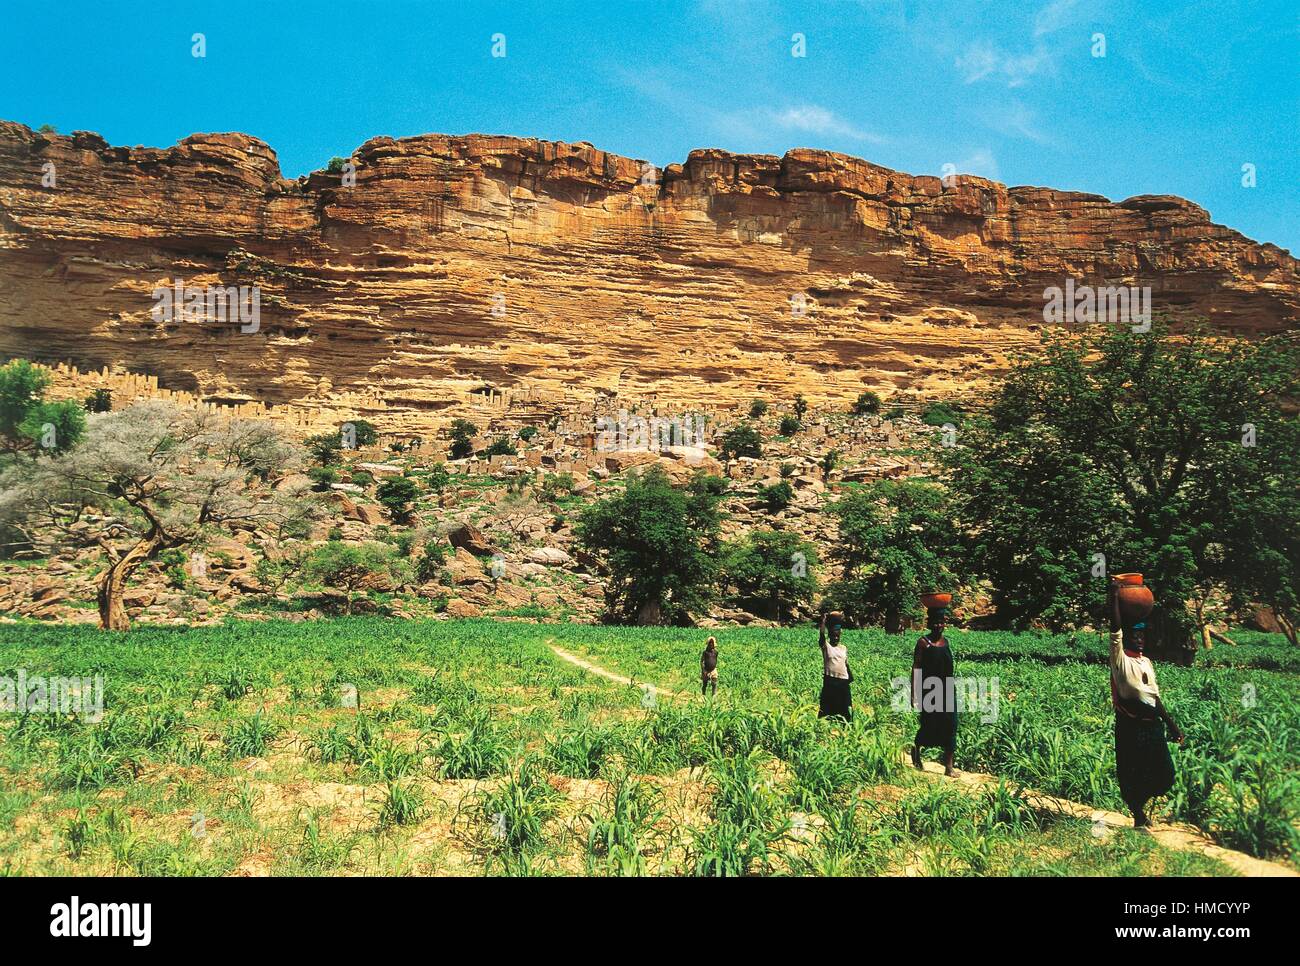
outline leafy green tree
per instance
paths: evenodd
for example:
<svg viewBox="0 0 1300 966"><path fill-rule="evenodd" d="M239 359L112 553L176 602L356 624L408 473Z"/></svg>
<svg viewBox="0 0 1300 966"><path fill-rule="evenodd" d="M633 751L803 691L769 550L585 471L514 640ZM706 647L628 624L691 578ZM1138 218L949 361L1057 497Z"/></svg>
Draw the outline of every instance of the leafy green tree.
<svg viewBox="0 0 1300 966"><path fill-rule="evenodd" d="M740 605L769 619L779 622L799 606L808 604L818 589L814 573L818 558L812 545L795 534L786 531L756 530L740 540L725 545L722 554L722 584L734 590L734 598Z"/></svg>
<svg viewBox="0 0 1300 966"><path fill-rule="evenodd" d="M872 391L863 391L857 398L852 406L852 414L857 415L873 415L879 412L882 405L880 397Z"/></svg>
<svg viewBox="0 0 1300 966"><path fill-rule="evenodd" d="M338 482L339 476L338 471L332 467L310 467L306 474L313 484L313 489L318 492L328 491L333 483Z"/></svg>
<svg viewBox="0 0 1300 966"><path fill-rule="evenodd" d="M379 434L377 428L370 422L364 419L355 419L343 424L352 426L353 441L357 448L373 446L377 443ZM342 434L342 427L339 433Z"/></svg>
<svg viewBox="0 0 1300 966"><path fill-rule="evenodd" d="M571 494L576 486L576 480L571 472L547 474L539 489L539 494L542 500L553 503Z"/></svg>
<svg viewBox="0 0 1300 966"><path fill-rule="evenodd" d="M742 457L762 458L762 442L761 437L757 429L748 423L740 423L730 429L723 435L720 448L721 457L726 460Z"/></svg>
<svg viewBox="0 0 1300 966"><path fill-rule="evenodd" d="M104 388L97 388L84 400L83 407L87 412L95 413L108 412L112 410L112 394L110 389Z"/></svg>
<svg viewBox="0 0 1300 966"><path fill-rule="evenodd" d="M65 453L74 448L84 435L86 423L84 409L74 401L46 402L45 395L51 382L49 371L20 358L0 367L0 448L9 454L54 455Z"/></svg>
<svg viewBox="0 0 1300 966"><path fill-rule="evenodd" d="M767 513L777 513L787 508L793 500L794 490L788 482L782 481L775 484L760 487L758 497Z"/></svg>
<svg viewBox="0 0 1300 966"><path fill-rule="evenodd" d="M999 387L990 415L963 429L956 448L940 450L949 462L959 515L972 534L973 561L994 584L1011 624L1075 608L1079 619L1099 609L1106 587L1095 554L1103 554L1107 572L1141 571L1157 599L1147 635L1158 653L1188 661L1195 646L1195 616L1185 607L1208 583L1220 585L1237 601L1267 600L1294 624L1300 496L1300 426L1291 404L1300 389L1300 336L1289 333L1255 343L1214 339L1196 331L1175 336L1158 323L1143 334L1124 326L1046 335L1043 353L1020 360Z"/></svg>
<svg viewBox="0 0 1300 966"><path fill-rule="evenodd" d="M493 441L485 450L485 455L489 457L498 455L517 456L517 449L509 439L504 436Z"/></svg>
<svg viewBox="0 0 1300 966"><path fill-rule="evenodd" d="M326 171L336 174L343 172L347 159L339 156L334 156L329 160Z"/></svg>
<svg viewBox="0 0 1300 966"><path fill-rule="evenodd" d="M715 558L720 524L719 497L702 481L683 490L675 489L661 468L655 467L631 476L623 493L587 507L580 516L577 527L578 544L601 561L609 574L606 584L607 617L614 622L644 624L685 624L709 603L716 574Z"/></svg>
<svg viewBox="0 0 1300 966"><path fill-rule="evenodd" d="M420 496L420 488L415 480L404 476L385 479L376 489L376 498L387 510L394 522L403 524L409 521L412 510L412 505Z"/></svg>
<svg viewBox="0 0 1300 966"><path fill-rule="evenodd" d="M824 479L829 479L829 475L839 464L841 453L837 450L830 450L823 455L819 464L822 470Z"/></svg>
<svg viewBox="0 0 1300 966"><path fill-rule="evenodd" d="M961 409L956 405L944 402L937 402L930 405L923 411L922 422L929 426L941 427L948 423L959 427L965 418Z"/></svg>
<svg viewBox="0 0 1300 966"><path fill-rule="evenodd" d="M761 419L768 411L768 403L761 399L754 399L751 404L748 413L749 418L752 420Z"/></svg>
<svg viewBox="0 0 1300 966"><path fill-rule="evenodd" d="M793 436L802 430L803 426L799 417L787 414L783 416L780 422L779 431L781 436L789 437Z"/></svg>
<svg viewBox="0 0 1300 966"><path fill-rule="evenodd" d="M793 408L796 419L802 423L808 409L808 404L802 394L797 394L794 399Z"/></svg>
<svg viewBox="0 0 1300 966"><path fill-rule="evenodd" d="M450 475L444 464L440 462L433 465L428 471L425 477L425 481L430 492L440 495L450 482Z"/></svg>
<svg viewBox="0 0 1300 966"><path fill-rule="evenodd" d="M410 580L412 573L410 566L391 545L379 542L356 544L331 541L315 547L306 562L305 570L308 575L327 586L344 590L346 594L346 613L352 613L356 593L364 587L377 583L399 586Z"/></svg>
<svg viewBox="0 0 1300 966"><path fill-rule="evenodd" d="M450 449L449 457L454 460L463 459L473 454L472 440L477 434L477 427L470 421L463 419L457 419L450 425L449 436L452 442Z"/></svg>
<svg viewBox="0 0 1300 966"><path fill-rule="evenodd" d="M337 465L341 460L342 441L338 432L328 432L307 437L304 443L314 462L324 467Z"/></svg>
<svg viewBox="0 0 1300 966"><path fill-rule="evenodd" d="M885 480L849 494L833 506L840 532L831 554L843 567L843 578L828 588L827 597L857 623L882 621L888 633L900 633L904 617L920 614L919 596L927 591L954 589L961 584L964 566L957 529L953 523L945 490L939 485L923 482Z"/></svg>
<svg viewBox="0 0 1300 966"><path fill-rule="evenodd" d="M519 439L525 442L529 441L535 437L538 431L536 427L532 426L525 426L519 430L518 435Z"/></svg>

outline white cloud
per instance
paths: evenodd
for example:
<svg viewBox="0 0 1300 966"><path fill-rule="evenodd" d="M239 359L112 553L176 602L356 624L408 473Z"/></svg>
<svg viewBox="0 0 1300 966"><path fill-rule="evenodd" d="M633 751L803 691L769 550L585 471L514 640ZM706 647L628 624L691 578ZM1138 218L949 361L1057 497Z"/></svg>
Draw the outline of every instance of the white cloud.
<svg viewBox="0 0 1300 966"><path fill-rule="evenodd" d="M878 136L862 130L839 117L832 111L817 105L802 105L771 114L771 119L775 124L783 128L827 136L838 136L877 143L884 141Z"/></svg>
<svg viewBox="0 0 1300 966"><path fill-rule="evenodd" d="M966 49L956 59L955 65L962 74L965 83L970 84L991 77L1001 78L1010 88L1021 87L1032 77L1055 66L1051 56L1043 45L1036 45L1032 51L1022 54L1009 54L987 41L977 41L967 45Z"/></svg>
<svg viewBox="0 0 1300 966"><path fill-rule="evenodd" d="M985 147L976 150L969 156L954 165L958 174L970 174L996 181L1001 181L997 161L989 148Z"/></svg>

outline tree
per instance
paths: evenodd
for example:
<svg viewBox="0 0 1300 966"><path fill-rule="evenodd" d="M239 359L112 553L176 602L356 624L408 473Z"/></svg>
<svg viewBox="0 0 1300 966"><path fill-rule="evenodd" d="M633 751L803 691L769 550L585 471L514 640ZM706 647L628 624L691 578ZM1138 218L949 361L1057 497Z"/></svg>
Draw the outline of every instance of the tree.
<svg viewBox="0 0 1300 966"><path fill-rule="evenodd" d="M767 402L761 399L754 399L749 407L748 415L751 420L761 419L768 412L768 406Z"/></svg>
<svg viewBox="0 0 1300 966"><path fill-rule="evenodd" d="M52 380L49 371L26 360L18 359L0 367L0 448L8 454L57 454L70 451L84 435L86 421L83 409L74 401L47 402L44 398Z"/></svg>
<svg viewBox="0 0 1300 966"><path fill-rule="evenodd" d="M463 419L455 419L451 425L449 432L449 436L452 442L449 453L449 458L455 460L465 458L473 454L472 440L477 434L477 427L470 421Z"/></svg>
<svg viewBox="0 0 1300 966"><path fill-rule="evenodd" d="M1195 331L1175 336L1159 323L1137 334L1125 326L1046 335L1043 353L1019 360L998 389L990 415L964 429L957 447L944 450L962 519L971 530L975 558L1019 622L1051 612L1052 600L1063 597L1080 619L1100 608L1107 572L1142 571L1157 600L1147 634L1155 652L1171 659L1191 660L1196 619L1184 603L1213 585L1223 586L1235 601L1267 600L1294 624L1300 509L1300 424L1289 407L1300 389L1300 338L1293 332L1254 343L1213 339ZM1027 581L1039 591L1025 595L1014 589Z"/></svg>
<svg viewBox="0 0 1300 966"><path fill-rule="evenodd" d="M730 429L723 435L720 450L723 459L728 460L743 457L762 458L762 444L761 437L756 429L748 423L740 423Z"/></svg>
<svg viewBox="0 0 1300 966"><path fill-rule="evenodd" d="M944 402L937 402L928 406L924 411L922 417L922 422L927 425L935 427L941 427L948 423L954 426L960 426L965 418L959 406Z"/></svg>
<svg viewBox="0 0 1300 966"><path fill-rule="evenodd" d="M450 475L443 463L439 462L433 465L428 471L425 477L425 482L430 492L440 495L450 482Z"/></svg>
<svg viewBox="0 0 1300 966"><path fill-rule="evenodd" d="M385 479L377 488L376 497L389 513L394 522L403 524L409 521L411 514L411 506L420 496L420 488L412 478L402 476Z"/></svg>
<svg viewBox="0 0 1300 966"><path fill-rule="evenodd" d="M492 442L485 451L485 455L489 457L497 455L517 456L517 449L509 439L505 437L500 437Z"/></svg>
<svg viewBox="0 0 1300 966"><path fill-rule="evenodd" d="M343 172L347 159L339 156L334 156L329 161L327 165L327 171L336 174Z"/></svg>
<svg viewBox="0 0 1300 966"><path fill-rule="evenodd" d="M83 407L87 412L98 413L112 411L112 394L110 389L104 388L97 388L84 400Z"/></svg>
<svg viewBox="0 0 1300 966"><path fill-rule="evenodd" d="M109 564L100 577L97 596L101 627L125 631L129 625L122 599L126 583L138 567L164 550L193 544L209 532L240 526L264 526L310 515L316 508L303 489L290 486L273 491L266 480L297 466L296 452L268 422L244 420L222 421L219 417L150 400L113 413L90 415L86 440L70 452L8 469L0 478L0 519L22 529L34 545L97 546Z"/></svg>
<svg viewBox="0 0 1300 966"><path fill-rule="evenodd" d="M793 500L793 489L788 482L783 481L769 486L761 486L757 495L767 513L777 513L787 508Z"/></svg>
<svg viewBox="0 0 1300 966"><path fill-rule="evenodd" d="M756 530L744 538L725 546L722 555L722 584L735 590L735 599L748 609L753 608L767 618L779 622L797 607L810 602L818 586L813 573L817 560L814 548L796 534L784 531Z"/></svg>
<svg viewBox="0 0 1300 966"><path fill-rule="evenodd" d="M793 404L795 417L801 424L807 412L808 404L802 394L796 394Z"/></svg>
<svg viewBox="0 0 1300 966"><path fill-rule="evenodd" d="M822 471L824 480L828 480L831 472L838 466L840 458L840 454L838 450L829 450L822 457L819 464Z"/></svg>
<svg viewBox="0 0 1300 966"><path fill-rule="evenodd" d="M360 448L372 446L378 441L378 431L372 423L364 419L356 419L349 421L342 426L352 426L352 442L356 448ZM345 430L341 427L340 438Z"/></svg>
<svg viewBox="0 0 1300 966"><path fill-rule="evenodd" d="M888 633L900 633L904 617L919 612L919 596L925 592L958 587L964 571L957 531L952 521L944 489L939 485L914 481L882 481L842 498L832 509L839 522L839 538L831 553L843 568L843 578L828 588L827 596L855 622L882 621Z"/></svg>
<svg viewBox="0 0 1300 966"><path fill-rule="evenodd" d="M577 524L579 545L600 560L610 573L605 586L608 619L622 623L653 624L685 624L709 603L716 574L715 557L720 524L719 497L705 481L695 481L685 490L674 489L663 470L655 466L643 473L630 475L624 492L584 509Z"/></svg>
<svg viewBox="0 0 1300 966"><path fill-rule="evenodd" d="M857 415L874 415L880 411L882 403L880 397L872 391L863 391L857 398L852 406L852 414Z"/></svg>
<svg viewBox="0 0 1300 966"><path fill-rule="evenodd" d="M519 430L518 435L519 439L525 442L529 441L536 436L538 429L533 426L525 426Z"/></svg>
<svg viewBox="0 0 1300 966"><path fill-rule="evenodd" d="M310 436L304 442L314 461L324 467L336 465L341 461L340 454L342 447L342 441L338 433L330 432Z"/></svg>
<svg viewBox="0 0 1300 966"><path fill-rule="evenodd" d="M306 573L327 586L344 590L346 594L345 613L352 614L355 593L366 586L375 583L384 583L398 586L411 580L412 572L410 565L400 557L391 545L378 542L355 544L331 541L314 548L306 563Z"/></svg>

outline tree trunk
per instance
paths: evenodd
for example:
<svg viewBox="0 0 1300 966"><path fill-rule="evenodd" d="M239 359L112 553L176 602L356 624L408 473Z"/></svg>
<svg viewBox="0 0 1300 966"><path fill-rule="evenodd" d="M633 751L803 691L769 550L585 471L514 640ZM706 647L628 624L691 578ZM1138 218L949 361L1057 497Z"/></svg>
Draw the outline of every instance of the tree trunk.
<svg viewBox="0 0 1300 966"><path fill-rule="evenodd" d="M1201 638L1201 645L1203 649L1208 650L1213 648L1213 644L1209 627L1204 615L1204 600L1197 599L1194 606L1194 611L1196 622Z"/></svg>
<svg viewBox="0 0 1300 966"><path fill-rule="evenodd" d="M637 615L636 623L641 626L656 626L662 623L662 613L661 602L657 599L653 599L646 602L640 609Z"/></svg>
<svg viewBox="0 0 1300 966"><path fill-rule="evenodd" d="M1147 650L1154 659L1189 667L1194 662L1197 648L1194 634L1195 620L1182 605L1174 609L1162 608L1158 604L1146 621Z"/></svg>
<svg viewBox="0 0 1300 966"><path fill-rule="evenodd" d="M163 541L160 534L153 534L131 547L120 559L110 565L101 578L97 594L97 599L101 630L125 631L130 629L130 623L123 601L126 582L141 563L151 558L162 547Z"/></svg>
<svg viewBox="0 0 1300 966"><path fill-rule="evenodd" d="M1288 641L1293 646L1297 646L1297 628L1295 622L1291 619L1290 615L1284 614L1279 610L1274 613L1277 621Z"/></svg>
<svg viewBox="0 0 1300 966"><path fill-rule="evenodd" d="M898 634L902 632L902 617L901 610L895 606L890 606L886 608L885 617L885 629L888 634Z"/></svg>

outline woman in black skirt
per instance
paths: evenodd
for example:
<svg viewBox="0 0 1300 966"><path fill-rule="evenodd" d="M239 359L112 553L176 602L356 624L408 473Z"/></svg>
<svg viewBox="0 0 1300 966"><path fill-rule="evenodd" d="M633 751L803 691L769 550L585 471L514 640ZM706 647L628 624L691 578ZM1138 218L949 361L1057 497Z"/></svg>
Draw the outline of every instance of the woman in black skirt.
<svg viewBox="0 0 1300 966"><path fill-rule="evenodd" d="M1123 628L1116 589L1113 583L1109 591L1111 693L1115 716L1115 738L1117 777L1121 795L1134 817L1135 828L1149 829L1151 824L1145 808L1150 800L1169 791L1175 782L1174 766L1167 744L1167 739L1182 744L1184 736L1163 704L1151 659L1144 654L1145 625L1142 621Z"/></svg>
<svg viewBox="0 0 1300 966"><path fill-rule="evenodd" d="M847 722L852 720L850 685L852 678L847 659L847 648L841 641L843 617L838 611L822 615L819 636L819 641L823 656L823 682L820 696L819 717L840 717Z"/></svg>
<svg viewBox="0 0 1300 966"><path fill-rule="evenodd" d="M912 681L913 706L920 711L920 727L911 751L913 766L922 769L921 748L938 747L944 751L945 775L955 777L954 760L957 717L953 658L944 634L946 622L943 608L934 608L927 611L928 632L918 640L914 653Z"/></svg>

